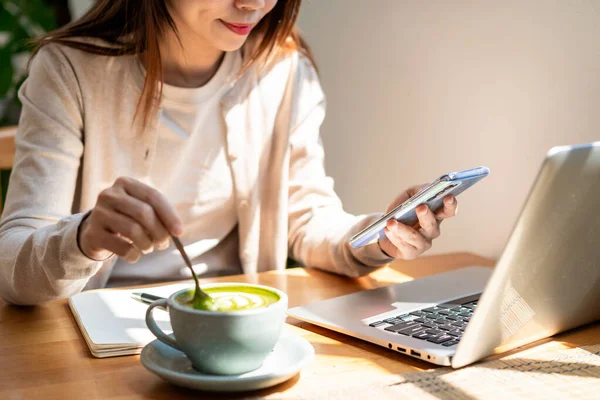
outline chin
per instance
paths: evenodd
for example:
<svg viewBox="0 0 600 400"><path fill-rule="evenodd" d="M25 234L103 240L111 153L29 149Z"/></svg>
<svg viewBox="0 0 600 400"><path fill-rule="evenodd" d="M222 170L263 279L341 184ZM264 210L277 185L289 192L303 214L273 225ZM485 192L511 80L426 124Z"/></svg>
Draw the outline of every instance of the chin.
<svg viewBox="0 0 600 400"><path fill-rule="evenodd" d="M217 46L220 50L228 52L235 51L239 50L244 44L246 41L244 37L244 40L221 41Z"/></svg>

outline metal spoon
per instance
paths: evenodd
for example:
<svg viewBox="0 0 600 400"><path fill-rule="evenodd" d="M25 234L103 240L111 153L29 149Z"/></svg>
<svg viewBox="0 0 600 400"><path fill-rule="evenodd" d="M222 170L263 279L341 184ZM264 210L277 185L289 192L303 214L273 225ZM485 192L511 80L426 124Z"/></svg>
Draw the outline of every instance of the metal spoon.
<svg viewBox="0 0 600 400"><path fill-rule="evenodd" d="M194 279L195 283L195 291L193 299L193 304L194 308L199 309L209 309L212 304L214 304L214 300L205 292L200 289L198 278L192 267L192 265L188 257L182 244L178 238L172 235L171 236L172 239L183 258L187 266L190 270Z"/></svg>

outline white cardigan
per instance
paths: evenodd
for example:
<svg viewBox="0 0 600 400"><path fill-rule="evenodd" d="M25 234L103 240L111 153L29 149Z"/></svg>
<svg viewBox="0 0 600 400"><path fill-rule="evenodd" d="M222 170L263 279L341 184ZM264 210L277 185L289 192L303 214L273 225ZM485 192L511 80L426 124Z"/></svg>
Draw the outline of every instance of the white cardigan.
<svg viewBox="0 0 600 400"><path fill-rule="evenodd" d="M157 137L155 120L143 133L139 122L132 121L143 83L143 72L135 56L109 57L96 55L59 45L44 46L32 62L30 74L20 91L23 108L16 141L17 151L6 203L0 224L0 296L9 303L32 304L70 296L84 289L104 287L117 257L101 262L90 260L80 250L77 243L78 227L86 212L94 207L98 194L120 176L129 176L143 181L153 161ZM288 255L305 265L355 277L368 273L390 261L375 244L355 251L348 246L348 238L379 215L357 217L346 213L333 189L333 180L325 174L319 130L325 114L325 100L315 71L309 61L297 54L281 58L264 72L251 69L234 82L221 104L226 128L226 147L233 179L238 220L239 254L244 274L285 268Z"/></svg>

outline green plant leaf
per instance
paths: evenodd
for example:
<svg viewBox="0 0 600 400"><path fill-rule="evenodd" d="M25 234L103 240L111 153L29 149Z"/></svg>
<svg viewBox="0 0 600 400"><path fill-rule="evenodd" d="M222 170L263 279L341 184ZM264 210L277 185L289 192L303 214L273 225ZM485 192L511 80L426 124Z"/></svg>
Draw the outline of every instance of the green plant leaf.
<svg viewBox="0 0 600 400"><path fill-rule="evenodd" d="M16 22L11 14L7 11L3 5L3 2L0 2L0 31L3 32L11 32L16 24Z"/></svg>
<svg viewBox="0 0 600 400"><path fill-rule="evenodd" d="M4 48L0 49L0 60L2 60L2 64L0 70L0 98L5 97L9 90L12 86L13 82L13 74L14 72L11 60L12 54L9 47Z"/></svg>
<svg viewBox="0 0 600 400"><path fill-rule="evenodd" d="M11 2L11 3L16 5L19 9L22 16L26 17L29 21L27 22L37 25L45 31L48 31L56 28L56 18L53 9L47 5L43 0L24 0L18 1L12 0L1 0L5 3ZM21 17L19 20L24 21Z"/></svg>
<svg viewBox="0 0 600 400"><path fill-rule="evenodd" d="M0 33L8 34L8 41L0 46L0 99L10 94L11 99L5 99L15 105L19 104L15 94L23 79L17 82L19 72L14 70L12 60L15 54L31 51L28 40L56 28L56 20L53 8L44 0L0 0ZM7 115L0 115L0 125L8 121Z"/></svg>

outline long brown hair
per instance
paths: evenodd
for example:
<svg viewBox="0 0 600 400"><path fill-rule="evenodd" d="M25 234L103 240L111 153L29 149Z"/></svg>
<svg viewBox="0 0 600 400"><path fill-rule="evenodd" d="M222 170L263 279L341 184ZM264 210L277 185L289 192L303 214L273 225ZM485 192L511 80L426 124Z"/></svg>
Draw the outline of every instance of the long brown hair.
<svg viewBox="0 0 600 400"><path fill-rule="evenodd" d="M88 12L79 19L34 41L35 46L33 54L46 44L57 43L95 54L110 56L141 55L145 64L146 74L143 89L137 107L135 119L141 111L143 126L145 127L149 119L157 110L162 92L162 65L158 39L168 29L172 29L177 35L177 29L164 0L97 0ZM312 55L309 48L294 27L302 0L279 0L275 6L259 23L249 36L248 43L254 43L252 54L247 55L242 71L259 62L266 63L271 56L278 52L298 51L304 54L312 61ZM100 39L107 43L106 46L89 42L82 42L79 38L91 38Z"/></svg>

